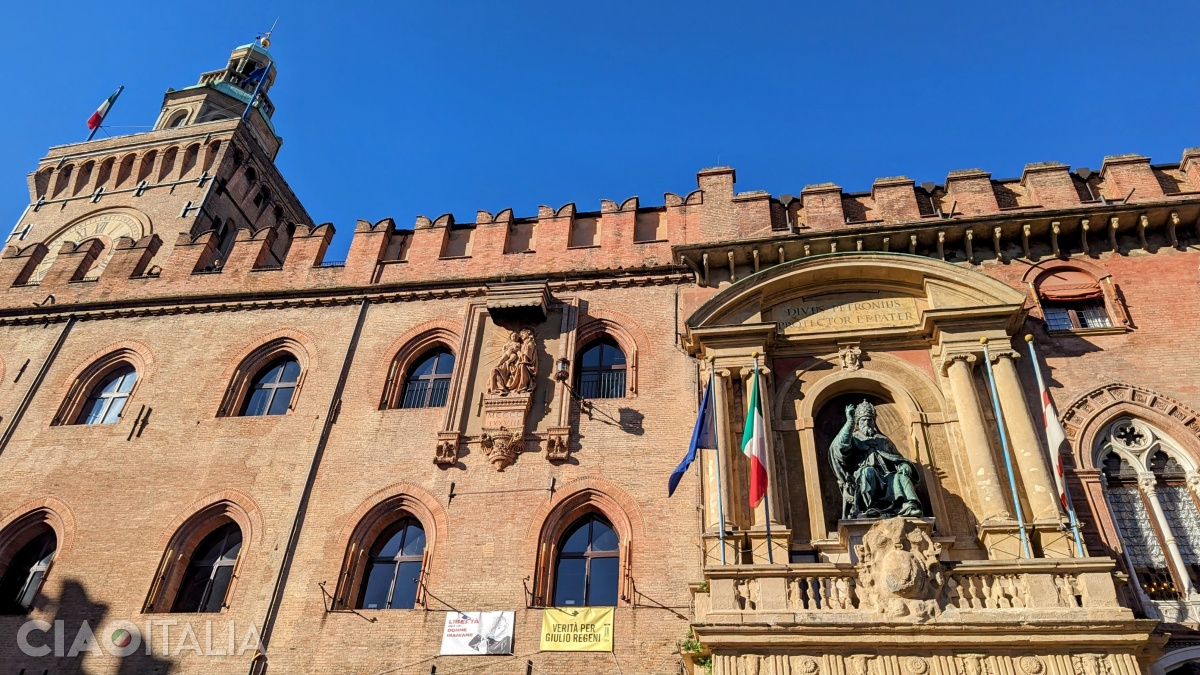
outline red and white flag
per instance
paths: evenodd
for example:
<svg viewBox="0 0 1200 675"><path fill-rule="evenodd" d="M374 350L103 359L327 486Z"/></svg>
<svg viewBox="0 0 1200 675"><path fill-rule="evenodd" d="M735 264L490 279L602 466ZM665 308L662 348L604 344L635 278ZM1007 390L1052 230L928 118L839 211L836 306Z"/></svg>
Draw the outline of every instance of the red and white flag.
<svg viewBox="0 0 1200 675"><path fill-rule="evenodd" d="M106 99L92 115L88 118L87 123L88 128L93 131L99 127L115 101L121 92L123 88L122 86Z"/></svg>
<svg viewBox="0 0 1200 675"><path fill-rule="evenodd" d="M1044 383L1039 378L1047 446L1053 466L1054 479L1058 492L1059 500L1065 510L1069 510L1068 499L1065 484L1061 447L1066 438L1064 429L1059 421L1056 410Z"/></svg>
<svg viewBox="0 0 1200 675"><path fill-rule="evenodd" d="M750 479L749 500L751 507L757 507L766 494L768 482L766 441L765 434L765 423L759 396L759 385L757 368L753 378L750 404L742 440L742 451L750 459Z"/></svg>

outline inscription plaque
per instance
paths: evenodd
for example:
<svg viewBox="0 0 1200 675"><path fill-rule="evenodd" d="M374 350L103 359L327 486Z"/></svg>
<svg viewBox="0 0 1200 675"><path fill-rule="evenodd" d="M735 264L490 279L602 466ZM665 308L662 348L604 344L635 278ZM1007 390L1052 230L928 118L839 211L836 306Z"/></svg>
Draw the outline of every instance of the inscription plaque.
<svg viewBox="0 0 1200 675"><path fill-rule="evenodd" d="M916 325L920 319L916 298L904 296L882 296L872 293L840 293L797 299L776 305L772 311L780 333L792 334L903 327Z"/></svg>

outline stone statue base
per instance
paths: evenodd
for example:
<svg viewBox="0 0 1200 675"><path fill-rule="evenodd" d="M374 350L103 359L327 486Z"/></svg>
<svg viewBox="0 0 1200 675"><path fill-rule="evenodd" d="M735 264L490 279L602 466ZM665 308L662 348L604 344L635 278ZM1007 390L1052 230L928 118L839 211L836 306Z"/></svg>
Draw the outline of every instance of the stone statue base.
<svg viewBox="0 0 1200 675"><path fill-rule="evenodd" d="M844 519L838 521L838 535L836 552L848 556L840 562L858 563L856 548L863 543L863 537L872 526L882 519ZM905 518L904 521L911 521L917 529L921 529L931 539L935 523L935 518ZM835 552L831 547L823 551L831 554Z"/></svg>
<svg viewBox="0 0 1200 675"><path fill-rule="evenodd" d="M483 400L483 417L481 446L488 459L498 471L502 471L514 462L518 453L522 451L524 446L524 431L528 414L531 406L531 394L527 393L519 394L511 393L504 396L486 395Z"/></svg>

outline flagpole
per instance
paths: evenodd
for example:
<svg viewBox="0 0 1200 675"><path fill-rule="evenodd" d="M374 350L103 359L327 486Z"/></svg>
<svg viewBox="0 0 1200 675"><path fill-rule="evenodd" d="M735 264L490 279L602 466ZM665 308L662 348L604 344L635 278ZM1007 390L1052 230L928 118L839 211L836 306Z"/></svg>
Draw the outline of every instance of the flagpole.
<svg viewBox="0 0 1200 675"><path fill-rule="evenodd" d="M716 493L718 514L720 557L721 565L726 565L725 526L722 495L723 489L721 469L721 457L720 442L713 443L715 456L716 482ZM714 377L714 370L715 366L713 357L709 357L709 380L708 387L712 388ZM715 420L715 416L711 419Z"/></svg>
<svg viewBox="0 0 1200 675"><path fill-rule="evenodd" d="M1066 484L1066 478L1064 474L1061 478L1064 497L1066 501L1065 505L1068 515L1071 529L1076 546L1077 557L1081 558L1085 557L1084 550L1076 513L1074 509L1070 492ZM1031 334L1026 334L1025 339L1028 346L1040 393L1046 391L1045 385ZM1051 470L1057 472L1060 458L1055 455L1061 452L1061 448L1048 448L1051 462ZM1045 414L1045 401L1043 401L1043 414Z"/></svg>
<svg viewBox="0 0 1200 675"><path fill-rule="evenodd" d="M254 91L241 117L242 122L246 120L250 112L253 107L262 87L270 75L270 72L273 67L273 60L268 60L262 76L257 83Z"/></svg>
<svg viewBox="0 0 1200 675"><path fill-rule="evenodd" d="M771 483L768 473L767 489L763 496L766 537L766 541L768 550L768 563L773 565L773 544L771 536L769 502L769 494ZM758 353L754 352L752 356L754 365L753 382L755 398L759 397L759 380ZM767 464L764 464L764 471L767 471ZM766 441L765 436L763 440L765 446ZM761 407L761 398L759 402Z"/></svg>
<svg viewBox="0 0 1200 675"><path fill-rule="evenodd" d="M988 348L988 338L984 337L979 339L982 346L995 417L999 433L1008 477L1018 523L1020 536L1025 558L1032 558L1020 500L1014 475L1003 415L1001 410Z"/></svg>
<svg viewBox="0 0 1200 675"><path fill-rule="evenodd" d="M116 102L124 88L122 84L113 96L112 100L104 114L105 118ZM93 138L95 134L100 128L102 124L97 124L96 128L91 130L85 142L90 142ZM99 122L103 123L103 117Z"/></svg>

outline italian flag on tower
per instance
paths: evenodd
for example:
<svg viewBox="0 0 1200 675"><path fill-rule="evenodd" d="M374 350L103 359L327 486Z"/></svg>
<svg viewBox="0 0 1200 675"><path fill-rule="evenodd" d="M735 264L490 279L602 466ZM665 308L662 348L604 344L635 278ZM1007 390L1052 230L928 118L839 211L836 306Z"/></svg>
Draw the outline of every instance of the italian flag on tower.
<svg viewBox="0 0 1200 675"><path fill-rule="evenodd" d="M759 394L759 384L757 362L756 358L751 391L751 398L742 440L742 450L750 462L750 478L749 499L751 507L758 507L766 494L768 482L766 441L765 436L765 426Z"/></svg>

